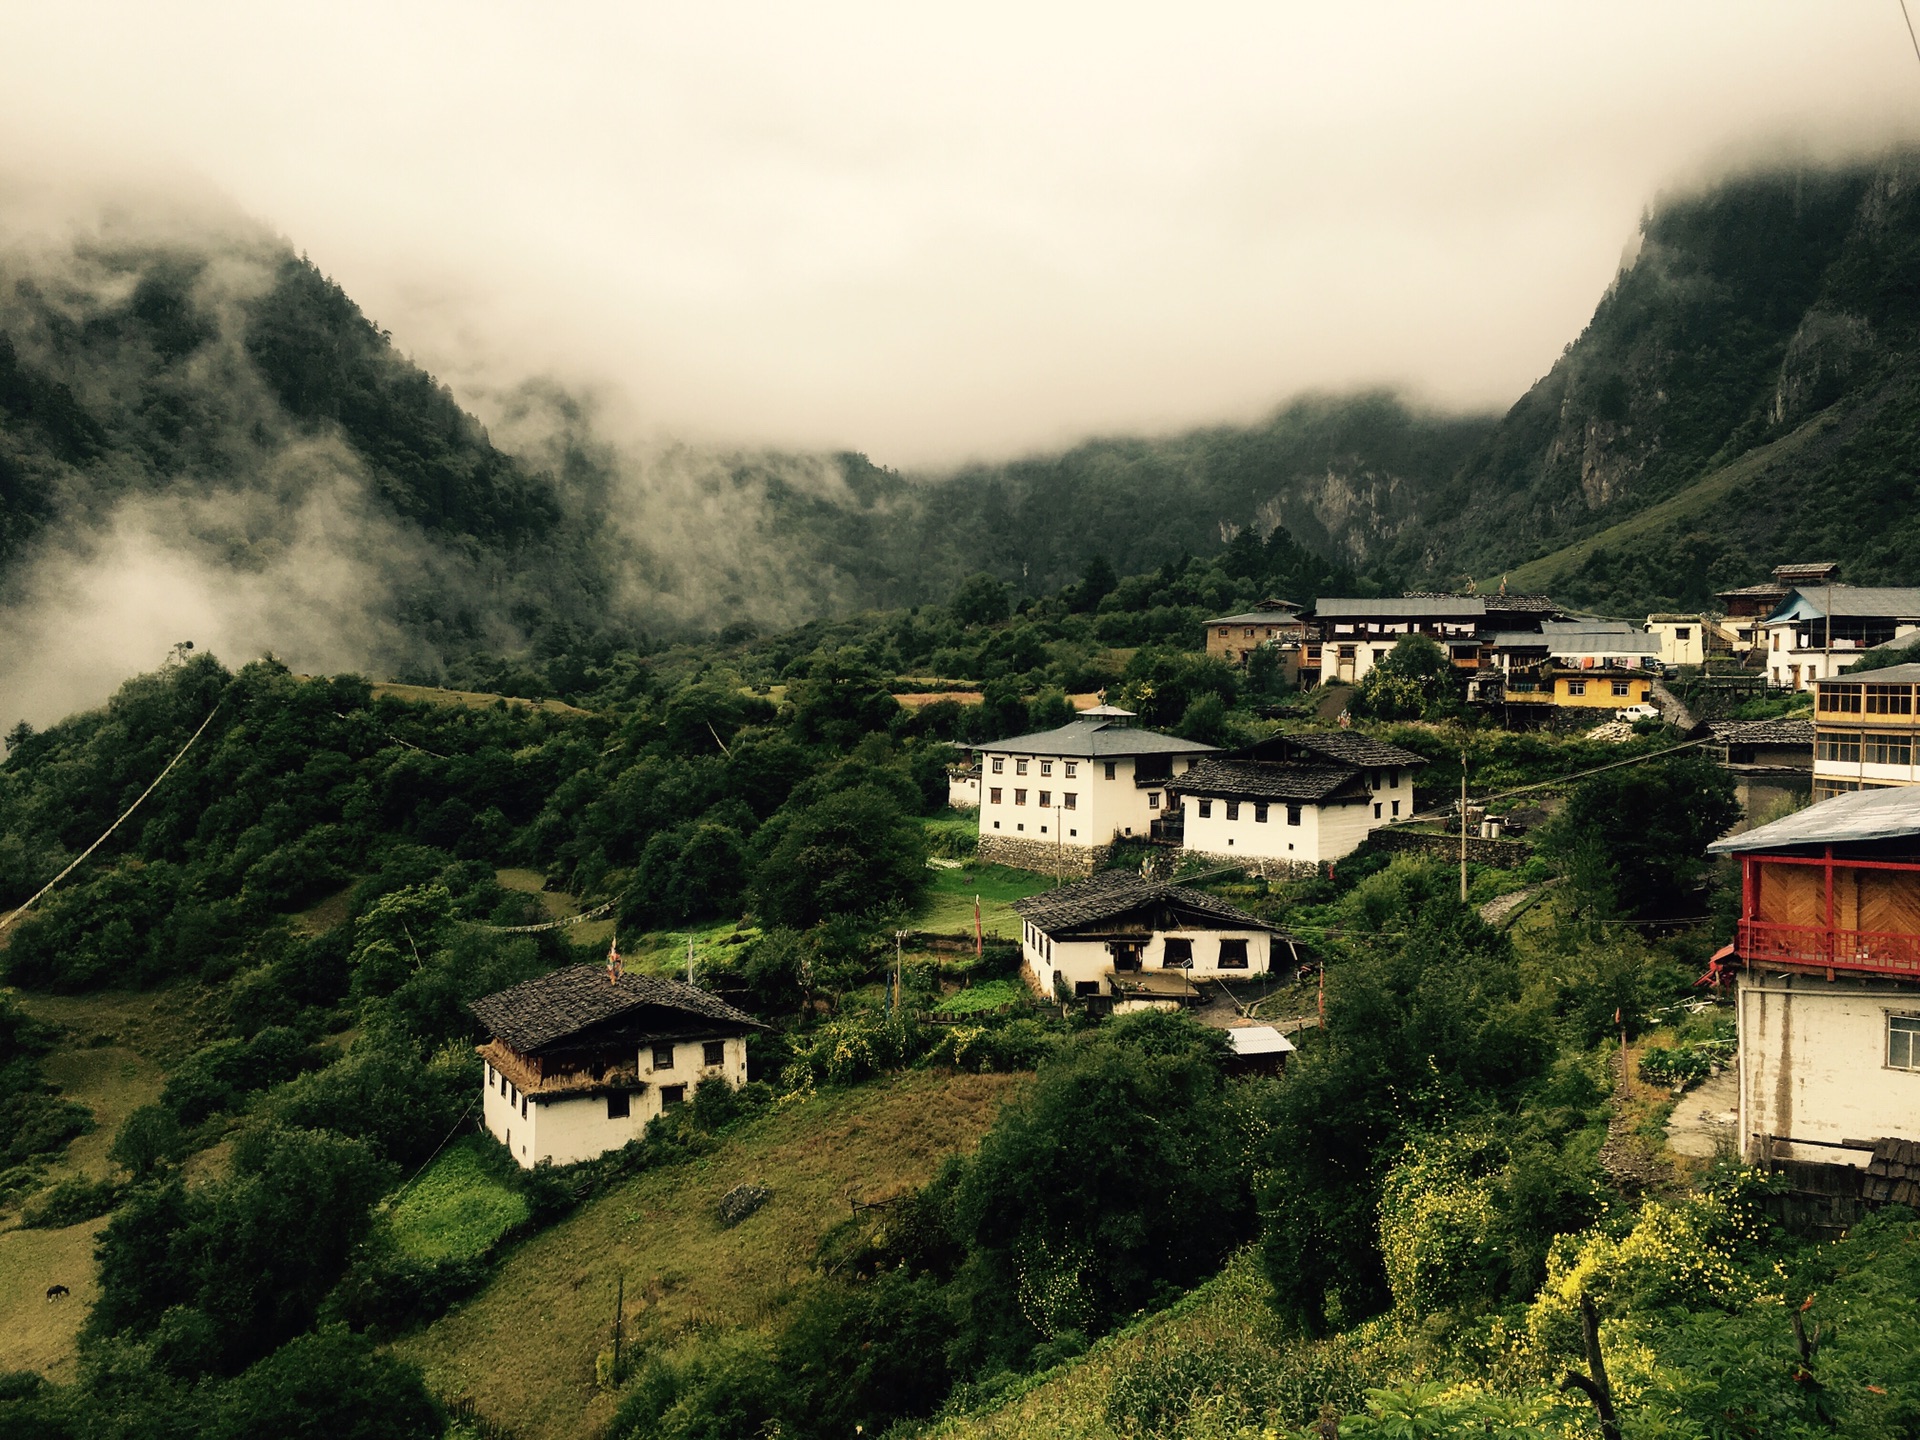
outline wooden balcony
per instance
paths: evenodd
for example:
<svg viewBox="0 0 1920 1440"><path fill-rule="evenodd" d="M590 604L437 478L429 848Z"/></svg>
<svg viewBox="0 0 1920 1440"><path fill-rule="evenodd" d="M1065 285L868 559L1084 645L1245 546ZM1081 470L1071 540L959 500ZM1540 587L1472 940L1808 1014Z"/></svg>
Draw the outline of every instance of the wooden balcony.
<svg viewBox="0 0 1920 1440"><path fill-rule="evenodd" d="M1920 979L1920 936L1911 933L1832 928L1814 925L1793 925L1754 920L1740 920L1735 951L1751 964L1779 964L1852 973L1867 973Z"/></svg>

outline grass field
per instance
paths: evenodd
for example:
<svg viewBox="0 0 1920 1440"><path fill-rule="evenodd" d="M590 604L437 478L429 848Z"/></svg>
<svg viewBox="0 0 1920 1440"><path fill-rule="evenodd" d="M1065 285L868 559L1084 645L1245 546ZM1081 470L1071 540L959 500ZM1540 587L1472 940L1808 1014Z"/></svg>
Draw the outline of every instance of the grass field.
<svg viewBox="0 0 1920 1440"><path fill-rule="evenodd" d="M751 1326L766 1321L787 1289L807 1274L820 1236L849 1214L849 1199L887 1198L926 1181L947 1154L973 1147L1017 1084L1019 1077L912 1072L887 1081L790 1104L748 1125L708 1156L635 1177L512 1251L486 1290L394 1348L424 1367L430 1383L445 1398L471 1397L482 1415L525 1440L591 1435L607 1422L615 1401L593 1381L596 1356L609 1346L618 1277L625 1276L626 1329L637 1351L663 1346L701 1328ZM773 1193L765 1206L735 1228L721 1229L714 1210L721 1195L743 1181L766 1185Z"/></svg>
<svg viewBox="0 0 1920 1440"><path fill-rule="evenodd" d="M1050 877L994 865L969 866L935 871L928 897L914 921L920 928L939 933L972 934L974 926L973 899L980 897L983 933L1004 938L1018 938L1021 922L1011 907L1015 900L1053 888L1055 882Z"/></svg>
<svg viewBox="0 0 1920 1440"><path fill-rule="evenodd" d="M59 1230L11 1230L0 1234L0 1370L33 1370L54 1381L69 1382L75 1378L77 1336L98 1291L92 1251L95 1237L107 1221L103 1218ZM72 1293L66 1299L49 1302L45 1291L54 1284L66 1284Z"/></svg>
<svg viewBox="0 0 1920 1440"><path fill-rule="evenodd" d="M1172 1309L1153 1315L1097 1343L1088 1354L1018 1386L997 1404L974 1415L955 1417L924 1431L922 1440L1118 1440L1104 1418L1108 1397L1116 1377L1158 1349L1197 1352L1243 1348L1249 1343L1275 1343L1269 1289L1251 1252L1237 1256L1219 1276L1201 1286Z"/></svg>
<svg viewBox="0 0 1920 1440"><path fill-rule="evenodd" d="M388 1223L401 1249L422 1260L469 1259L483 1255L504 1233L527 1219L527 1200L492 1177L482 1159L480 1148L493 1142L474 1135L456 1143L441 1155L388 1212Z"/></svg>

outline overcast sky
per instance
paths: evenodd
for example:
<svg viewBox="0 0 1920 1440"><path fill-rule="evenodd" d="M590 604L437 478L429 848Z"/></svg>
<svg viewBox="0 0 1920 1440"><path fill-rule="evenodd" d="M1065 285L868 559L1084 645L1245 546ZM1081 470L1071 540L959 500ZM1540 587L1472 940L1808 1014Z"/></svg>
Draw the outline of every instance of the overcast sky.
<svg viewBox="0 0 1920 1440"><path fill-rule="evenodd" d="M16 164L197 176L306 250L423 362L458 383L548 373L600 388L621 420L695 441L859 448L892 465L937 465L1061 443L1086 434L1250 418L1298 390L1388 381L1438 404L1505 407L1582 326L1655 194L1782 147L1822 155L1920 132L1920 70L1895 0L1765 3L1084 5L726 4L53 4L0 0L0 153Z"/></svg>

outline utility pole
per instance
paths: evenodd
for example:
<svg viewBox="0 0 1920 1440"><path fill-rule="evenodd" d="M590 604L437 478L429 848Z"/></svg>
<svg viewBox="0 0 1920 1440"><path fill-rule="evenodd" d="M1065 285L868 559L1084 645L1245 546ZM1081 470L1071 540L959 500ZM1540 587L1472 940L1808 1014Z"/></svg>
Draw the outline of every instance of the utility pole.
<svg viewBox="0 0 1920 1440"><path fill-rule="evenodd" d="M1468 793L1467 784L1467 752L1462 750L1462 772L1460 806L1460 841L1459 860L1460 900L1463 906L1467 903L1468 895L1467 858Z"/></svg>
<svg viewBox="0 0 1920 1440"><path fill-rule="evenodd" d="M903 930L895 930L896 948L895 967L891 995L891 1012L897 1015L900 1007L903 969L902 948L904 939L907 932Z"/></svg>
<svg viewBox="0 0 1920 1440"><path fill-rule="evenodd" d="M695 982L695 941L694 936L690 931L687 935L687 983L692 986Z"/></svg>
<svg viewBox="0 0 1920 1440"><path fill-rule="evenodd" d="M621 1373L624 1303L624 1271L618 1276L615 1325L614 1325L612 1379L614 1387L620 1386L622 1377Z"/></svg>

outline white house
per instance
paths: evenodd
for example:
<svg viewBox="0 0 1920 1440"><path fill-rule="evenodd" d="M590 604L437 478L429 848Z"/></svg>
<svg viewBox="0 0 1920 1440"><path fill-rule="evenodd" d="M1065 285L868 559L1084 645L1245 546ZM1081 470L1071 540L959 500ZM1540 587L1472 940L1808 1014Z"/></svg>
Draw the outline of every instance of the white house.
<svg viewBox="0 0 1920 1440"><path fill-rule="evenodd" d="M980 765L979 856L983 861L1059 875L1090 873L1116 840L1150 835L1153 822L1167 811L1167 783L1213 747L1133 726L1128 712L1102 706L1057 729L975 746Z"/></svg>
<svg viewBox="0 0 1920 1440"><path fill-rule="evenodd" d="M1392 649L1411 634L1423 634L1437 642L1460 666L1476 666L1480 646L1479 633L1489 611L1482 597L1441 595L1367 598L1325 597L1316 601L1315 614L1321 647L1321 682L1358 683Z"/></svg>
<svg viewBox="0 0 1920 1440"><path fill-rule="evenodd" d="M1124 1004L1167 1005L1197 998L1194 980L1245 978L1270 971L1274 926L1202 892L1169 883L1149 881L1128 870L1111 870L1014 903L1022 919L1022 954L1030 981L1046 996L1112 997Z"/></svg>
<svg viewBox="0 0 1920 1440"><path fill-rule="evenodd" d="M1714 635L1714 627L1707 617L1696 614L1655 614L1647 616L1647 632L1658 645L1658 658L1665 666L1697 666L1705 663L1709 638Z"/></svg>
<svg viewBox="0 0 1920 1440"><path fill-rule="evenodd" d="M1186 851L1232 862L1309 869L1352 853L1374 829L1410 818L1414 812L1413 774L1426 761L1413 752L1349 732L1297 732L1277 735L1229 754L1204 757L1172 783L1179 802L1181 847Z"/></svg>
<svg viewBox="0 0 1920 1440"><path fill-rule="evenodd" d="M736 1087L746 1080L746 1035L764 1025L705 991L676 980L627 973L614 980L603 966L577 964L474 1001L471 1009L494 1038L478 1049L483 1062L483 1124L526 1169L545 1161L563 1165L590 1159L638 1138L651 1118L689 1099L702 1080L717 1077Z"/></svg>
<svg viewBox="0 0 1920 1440"><path fill-rule="evenodd" d="M1920 788L1902 786L1845 793L1753 830L1717 841L1708 850L1740 858L1742 903L1735 941L1718 959L1735 959L1740 1084L1739 1137L1748 1162L1866 1169L1886 1142L1920 1140Z"/></svg>
<svg viewBox="0 0 1920 1440"><path fill-rule="evenodd" d="M978 764L953 768L948 771L948 804L950 808L978 810L981 798L981 771Z"/></svg>
<svg viewBox="0 0 1920 1440"><path fill-rule="evenodd" d="M1807 691L1820 679L1835 677L1861 658L1865 650L1920 633L1920 587L1863 587L1829 584L1791 588L1756 629L1770 683L1779 688Z"/></svg>

